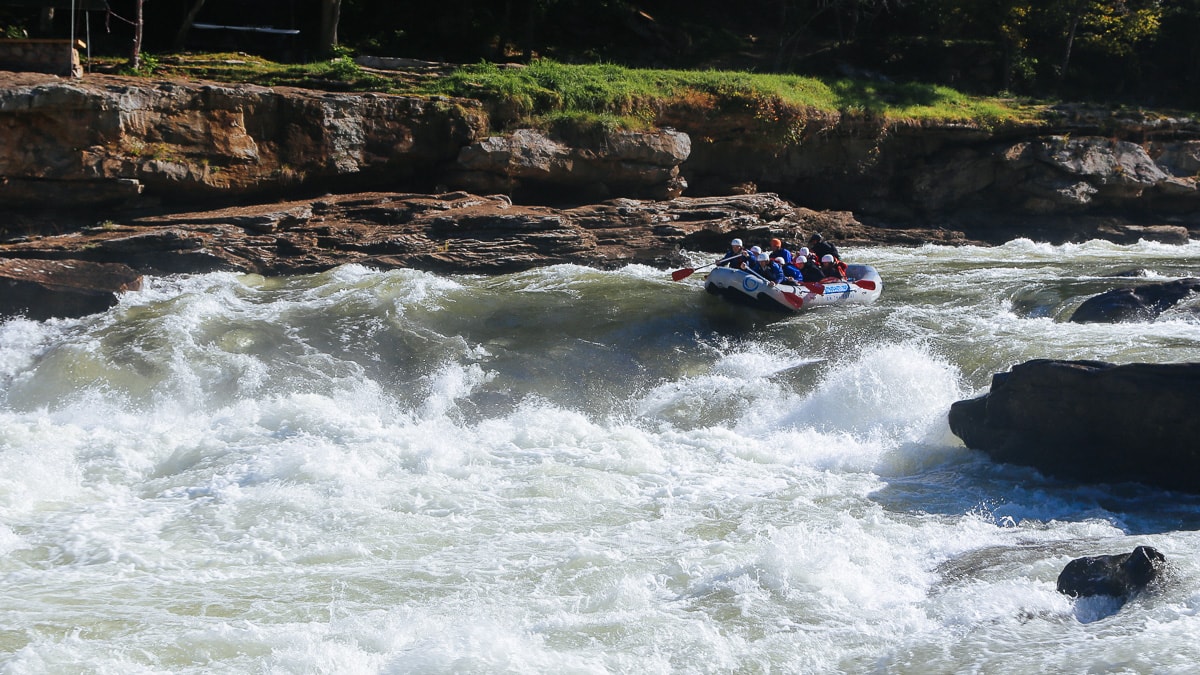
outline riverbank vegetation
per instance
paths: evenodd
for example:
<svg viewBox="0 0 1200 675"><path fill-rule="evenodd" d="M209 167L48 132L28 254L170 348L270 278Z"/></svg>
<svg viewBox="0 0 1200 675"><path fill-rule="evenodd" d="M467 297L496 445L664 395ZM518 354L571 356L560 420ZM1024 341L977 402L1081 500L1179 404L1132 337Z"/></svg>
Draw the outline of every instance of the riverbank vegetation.
<svg viewBox="0 0 1200 675"><path fill-rule="evenodd" d="M290 86L345 91L374 91L410 95L441 95L479 99L503 114L496 121L502 126L600 126L608 128L644 129L659 125L674 110L696 115L745 114L767 125L791 122L815 115L863 117L883 123L958 123L990 128L1034 121L1046 108L1045 104L1020 99L968 95L945 86L848 78L829 79L796 75L713 70L677 70L630 68L613 64L567 64L540 58L526 65L479 63L469 65L382 70L361 67L348 56L306 64L285 64L242 53L168 55L152 61L155 70L143 74L152 77L177 77L268 86ZM121 71L119 59L97 60L101 70Z"/></svg>
<svg viewBox="0 0 1200 675"><path fill-rule="evenodd" d="M797 129L812 115L859 118L883 124L965 124L987 129L1029 123L1046 114L1054 101L1082 101L1097 107L1200 111L1200 0L875 0L745 0L732 9L725 0L454 0L438 3L399 3L376 0L322 0L321 7L337 6L335 31L330 36L330 16L305 9L283 11L279 2L248 3L231 0L193 0L186 15L160 9L146 14L146 57L133 74L341 90L472 97L486 102L498 126L566 124L634 128L669 125L673 114L747 113L760 121ZM428 59L429 67L379 71L358 65L355 55ZM93 38L99 52L118 47L121 26ZM130 72L122 57L113 55L108 70ZM0 10L0 22L17 20L17 10ZM119 16L121 0L105 5ZM207 53L216 44L236 51Z"/></svg>

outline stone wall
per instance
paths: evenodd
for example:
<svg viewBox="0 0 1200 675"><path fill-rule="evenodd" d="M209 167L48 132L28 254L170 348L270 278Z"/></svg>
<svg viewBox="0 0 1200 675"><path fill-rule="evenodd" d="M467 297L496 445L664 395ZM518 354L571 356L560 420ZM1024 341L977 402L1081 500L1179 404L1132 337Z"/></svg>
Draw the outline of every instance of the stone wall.
<svg viewBox="0 0 1200 675"><path fill-rule="evenodd" d="M78 50L87 46L82 41L76 40L72 49L70 40L52 39L0 39L0 70L28 71L75 77L82 77L82 69Z"/></svg>

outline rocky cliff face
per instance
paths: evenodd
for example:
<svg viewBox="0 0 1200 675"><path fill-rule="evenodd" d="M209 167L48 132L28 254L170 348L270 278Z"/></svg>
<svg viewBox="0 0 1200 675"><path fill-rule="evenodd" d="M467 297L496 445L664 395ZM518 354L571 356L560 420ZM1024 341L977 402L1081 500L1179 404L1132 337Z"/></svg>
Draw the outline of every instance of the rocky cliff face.
<svg viewBox="0 0 1200 675"><path fill-rule="evenodd" d="M527 129L501 136L491 129L487 111L475 101L172 82L98 76L69 81L43 75L11 75L0 91L0 203L16 207L69 206L123 201L131 205L271 196L307 191L346 191L376 188L433 191L437 188L508 194L520 201L595 201L618 197L673 198L765 190L812 208L846 210L896 224L1023 220L1026 226L1068 227L1063 218L1119 218L1200 229L1200 123L1187 119L1158 120L1064 109L1057 121L997 133L961 125L881 124L876 121L828 115L808 119L801 138L778 140L763 124L736 116L665 115L675 128L652 133L617 132L563 139Z"/></svg>
<svg viewBox="0 0 1200 675"><path fill-rule="evenodd" d="M1200 227L1196 214L1200 201L1196 180L1200 150L1200 125L1191 120L1169 120L1151 125L1141 120L1108 117L1102 127L1095 119L1075 114L1041 126L994 133L963 126L898 125L886 128L851 120L821 120L800 143L783 146L761 145L748 136L731 135L704 143L693 142L693 154L683 166L683 175L696 186L731 184L748 181L814 208L837 208L896 222L944 222L996 217L1044 218L1114 215L1151 222Z"/></svg>
<svg viewBox="0 0 1200 675"><path fill-rule="evenodd" d="M0 201L11 206L41 206L49 200L59 207L119 201L130 203L240 197L303 188L423 181L454 160L461 148L484 136L487 118L474 102L366 94L352 95L244 86L237 87L171 82L149 82L101 76L71 81L29 77L0 91Z"/></svg>

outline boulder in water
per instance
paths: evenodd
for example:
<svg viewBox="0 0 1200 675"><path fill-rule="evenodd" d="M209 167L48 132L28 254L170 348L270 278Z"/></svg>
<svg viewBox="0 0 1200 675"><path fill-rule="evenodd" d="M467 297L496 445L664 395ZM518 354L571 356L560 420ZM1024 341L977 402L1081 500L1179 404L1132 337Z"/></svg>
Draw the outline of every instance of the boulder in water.
<svg viewBox="0 0 1200 675"><path fill-rule="evenodd" d="M1057 591L1073 597L1085 597L1104 595L1125 599L1142 590L1159 576L1165 567L1165 556L1155 548L1147 546L1138 546L1131 553L1085 557L1073 560L1067 564L1057 579Z"/></svg>
<svg viewBox="0 0 1200 675"><path fill-rule="evenodd" d="M1200 363L1149 364L1143 363L1116 365L1093 361L1033 360L1013 367L1010 372L994 374L989 394L952 404L949 416L950 429L970 448L982 450L996 461L1032 466L1046 474L1079 481L1110 482L1136 481L1169 489L1200 492L1200 453L1196 452L1200 429Z"/></svg>
<svg viewBox="0 0 1200 675"><path fill-rule="evenodd" d="M1071 315L1070 322L1081 323L1135 321L1152 319L1192 294L1200 290L1200 278L1186 278L1168 282L1153 283L1133 288L1122 288L1114 289L1088 299Z"/></svg>
<svg viewBox="0 0 1200 675"><path fill-rule="evenodd" d="M119 293L142 289L142 276L127 265L76 260L0 259L0 315L22 314L32 319L44 319L52 317L76 317L104 311L117 303Z"/></svg>

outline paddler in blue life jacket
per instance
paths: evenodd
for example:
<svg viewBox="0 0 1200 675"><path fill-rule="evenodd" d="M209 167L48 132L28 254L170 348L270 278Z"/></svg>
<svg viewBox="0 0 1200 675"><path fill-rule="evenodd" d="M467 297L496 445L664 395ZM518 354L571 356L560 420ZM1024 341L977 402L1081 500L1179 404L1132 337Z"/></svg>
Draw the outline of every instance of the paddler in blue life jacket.
<svg viewBox="0 0 1200 675"><path fill-rule="evenodd" d="M782 257L777 257L772 260L781 267L785 278L783 283L791 285L798 285L803 279L803 274L801 270L795 266L794 262L798 262L798 258L792 263L786 263Z"/></svg>
<svg viewBox="0 0 1200 675"><path fill-rule="evenodd" d="M758 257L762 252L761 248L756 245L749 248L745 258L738 267L745 271L753 273L757 263Z"/></svg>
<svg viewBox="0 0 1200 675"><path fill-rule="evenodd" d="M786 265L793 262L793 255L791 251L785 248L781 240L777 238L770 239L770 246L771 250L769 254L772 260L776 258L783 258Z"/></svg>
<svg viewBox="0 0 1200 675"><path fill-rule="evenodd" d="M759 253L756 264L751 268L751 272L761 277L769 282L769 285L773 286L784 281L784 274L782 269L779 265L772 261L767 253Z"/></svg>
<svg viewBox="0 0 1200 675"><path fill-rule="evenodd" d="M737 268L741 268L743 263L749 261L749 254L743 247L743 241L739 238L734 238L730 243L730 248L722 257L722 261L718 263L718 266Z"/></svg>

